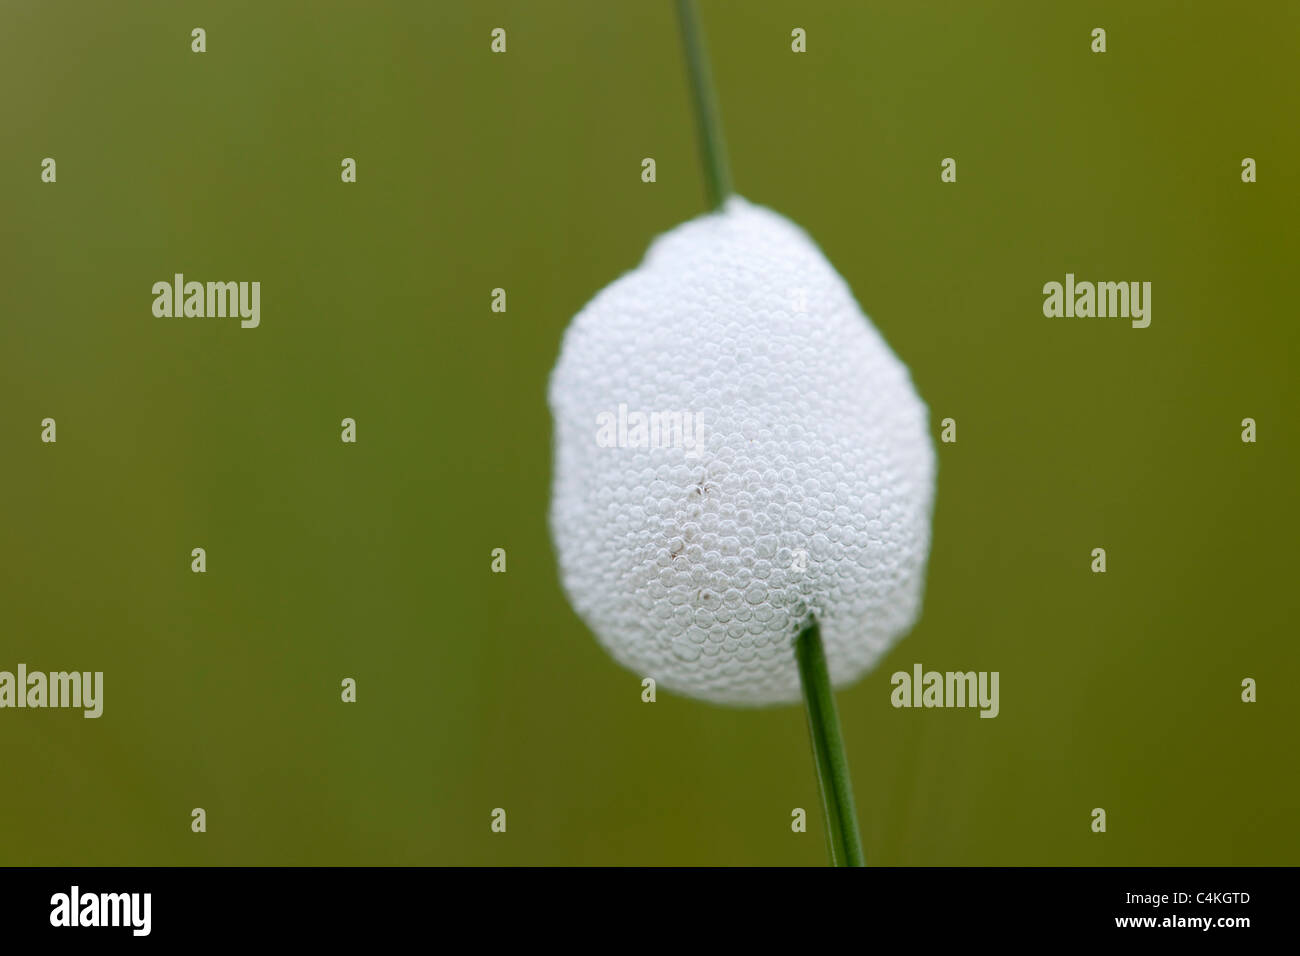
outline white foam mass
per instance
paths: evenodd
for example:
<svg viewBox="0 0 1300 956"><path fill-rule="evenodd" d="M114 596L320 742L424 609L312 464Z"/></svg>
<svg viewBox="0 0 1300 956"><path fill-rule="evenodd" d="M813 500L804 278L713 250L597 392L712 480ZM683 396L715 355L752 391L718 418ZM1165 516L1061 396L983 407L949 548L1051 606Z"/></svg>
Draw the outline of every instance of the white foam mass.
<svg viewBox="0 0 1300 956"><path fill-rule="evenodd" d="M680 225L653 241L641 265L600 291L569 325L549 385L555 456L550 523L564 588L574 608L619 663L664 688L718 704L755 705L798 701L802 695L792 642L811 614L818 618L832 682L839 687L865 674L913 624L920 610L928 552L936 465L926 408L904 367L857 304L848 286L804 231L770 210L733 196L723 209ZM702 422L703 440L693 449L686 434L660 432L657 443L649 441L632 416L687 412Z"/></svg>

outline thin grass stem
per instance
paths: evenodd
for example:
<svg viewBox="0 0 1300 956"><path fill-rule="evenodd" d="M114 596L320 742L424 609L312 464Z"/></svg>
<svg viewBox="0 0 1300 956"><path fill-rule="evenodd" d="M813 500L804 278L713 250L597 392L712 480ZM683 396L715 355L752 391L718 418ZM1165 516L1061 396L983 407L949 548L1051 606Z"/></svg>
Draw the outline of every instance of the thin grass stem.
<svg viewBox="0 0 1300 956"><path fill-rule="evenodd" d="M858 824L848 763L817 620L813 619L797 638L795 647L824 814L831 861L834 866L866 866Z"/></svg>
<svg viewBox="0 0 1300 956"><path fill-rule="evenodd" d="M698 137L708 199L711 209L720 209L733 190L724 139L706 51L695 0L677 0L678 16L694 105Z"/></svg>

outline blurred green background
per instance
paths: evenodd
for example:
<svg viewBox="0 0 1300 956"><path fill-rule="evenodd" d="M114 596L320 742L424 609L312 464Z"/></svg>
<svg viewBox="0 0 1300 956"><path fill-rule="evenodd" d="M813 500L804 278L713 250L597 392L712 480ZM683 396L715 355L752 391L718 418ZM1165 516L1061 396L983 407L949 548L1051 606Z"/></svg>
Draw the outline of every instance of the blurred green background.
<svg viewBox="0 0 1300 956"><path fill-rule="evenodd" d="M0 864L821 864L827 859L801 709L726 710L661 693L653 706L578 621L561 593L547 531L551 433L544 388L568 319L600 288L637 263L652 237L705 209L675 12L668 2L4 2L0 7L0 280L1 669L105 671L105 713L0 710ZM1300 862L1296 757L1297 330L1295 308L1300 8L1293 4L705 2L701 10L738 190L807 228L912 372L934 420L956 418L959 442L943 446L925 616L875 672L839 695L869 862L883 864L1279 864ZM1152 280L1152 324L1043 318L1041 285L1069 272L1084 280ZM195 280L260 280L262 327L242 330L234 319L155 319L150 286L178 271ZM1001 714L891 708L889 674L924 667L1000 671ZM1107 548L1108 573L1089 573L1091 548ZM791 808L809 810L809 833L791 833ZM940 159L957 158L958 183L940 183ZM1258 184L1240 182L1242 157L1258 160ZM358 160L358 183L340 183L342 157ZM207 549L208 573L190 573L191 548ZM508 313L489 311L492 288L508 289ZM340 703L340 680L357 679L358 703ZM341 418L356 418L357 444L340 443ZM1089 52L1095 26L1108 29L1108 53ZM208 833L190 832L191 808L206 808ZM1108 833L1091 833L1091 808L1107 809ZM1258 703L1239 701L1244 676L1258 680ZM1245 416L1258 420L1258 444L1239 441ZM39 441L44 417L57 419L57 445ZM508 549L507 574L489 572L495 547ZM207 30L207 53L190 53L192 27ZM507 54L488 51L496 26L507 29ZM807 30L807 54L790 52L792 28ZM658 182L640 182L644 156L657 159ZM45 156L57 160L57 184L39 181ZM489 831L494 807L507 809L507 833Z"/></svg>

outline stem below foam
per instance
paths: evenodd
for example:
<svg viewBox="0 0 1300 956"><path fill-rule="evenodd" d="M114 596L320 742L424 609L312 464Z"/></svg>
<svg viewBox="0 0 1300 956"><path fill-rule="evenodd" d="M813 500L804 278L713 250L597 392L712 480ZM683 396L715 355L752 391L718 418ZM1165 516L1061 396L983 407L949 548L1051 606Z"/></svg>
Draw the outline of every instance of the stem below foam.
<svg viewBox="0 0 1300 956"><path fill-rule="evenodd" d="M848 763L818 624L815 617L796 639L795 647L826 826L831 862L834 866L866 866L857 819Z"/></svg>

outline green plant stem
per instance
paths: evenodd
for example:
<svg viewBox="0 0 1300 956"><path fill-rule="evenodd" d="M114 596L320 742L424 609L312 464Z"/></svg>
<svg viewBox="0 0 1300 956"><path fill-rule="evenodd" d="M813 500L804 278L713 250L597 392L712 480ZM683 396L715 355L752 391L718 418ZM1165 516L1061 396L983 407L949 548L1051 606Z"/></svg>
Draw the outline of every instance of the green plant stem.
<svg viewBox="0 0 1300 956"><path fill-rule="evenodd" d="M695 0L677 0L678 16L693 96L701 156L710 206L719 210L732 191L732 186L725 144Z"/></svg>
<svg viewBox="0 0 1300 956"><path fill-rule="evenodd" d="M795 648L807 714L814 759L822 800L832 866L865 866L848 764L818 624L815 617L797 638Z"/></svg>

